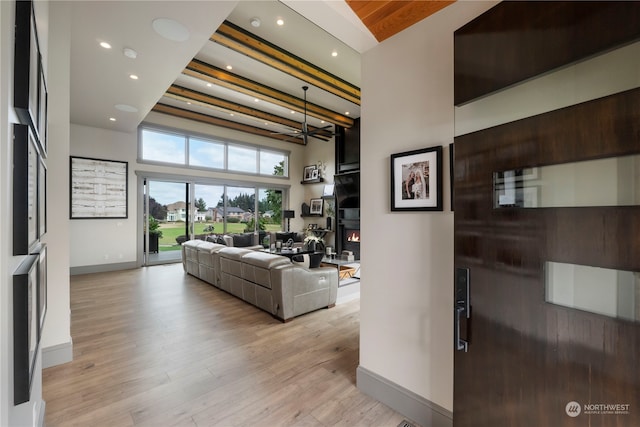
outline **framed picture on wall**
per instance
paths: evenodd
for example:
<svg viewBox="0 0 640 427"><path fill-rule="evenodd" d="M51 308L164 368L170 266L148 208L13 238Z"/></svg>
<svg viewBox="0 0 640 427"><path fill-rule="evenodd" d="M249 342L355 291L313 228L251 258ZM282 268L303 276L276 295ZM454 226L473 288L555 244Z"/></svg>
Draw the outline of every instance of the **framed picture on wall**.
<svg viewBox="0 0 640 427"><path fill-rule="evenodd" d="M391 155L391 211L442 211L442 146L415 150Z"/></svg>
<svg viewBox="0 0 640 427"><path fill-rule="evenodd" d="M128 188L127 184L128 170L128 163L123 161L117 161L71 156L70 161L70 219L93 219L116 218L128 218Z"/></svg>
<svg viewBox="0 0 640 427"><path fill-rule="evenodd" d="M14 69L14 107L22 123L30 126L36 135L38 131L38 96L40 80L39 69L39 49L34 10L32 1L17 1L15 11L15 46Z"/></svg>
<svg viewBox="0 0 640 427"><path fill-rule="evenodd" d="M13 124L13 240L13 255L27 255L32 247L37 243L38 235L38 180L39 156L34 135L30 127L22 124Z"/></svg>
<svg viewBox="0 0 640 427"><path fill-rule="evenodd" d="M318 178L318 173L317 166L315 165L311 165L309 166L305 166L303 172L303 180L306 181L310 181Z"/></svg>
<svg viewBox="0 0 640 427"><path fill-rule="evenodd" d="M310 215L322 215L323 213L323 204L324 200L321 198L315 198L310 200Z"/></svg>
<svg viewBox="0 0 640 427"><path fill-rule="evenodd" d="M29 401L35 363L39 340L38 331L39 320L38 315L38 302L37 298L38 288L38 255L28 255L13 273L13 334L14 394L14 404L17 405Z"/></svg>

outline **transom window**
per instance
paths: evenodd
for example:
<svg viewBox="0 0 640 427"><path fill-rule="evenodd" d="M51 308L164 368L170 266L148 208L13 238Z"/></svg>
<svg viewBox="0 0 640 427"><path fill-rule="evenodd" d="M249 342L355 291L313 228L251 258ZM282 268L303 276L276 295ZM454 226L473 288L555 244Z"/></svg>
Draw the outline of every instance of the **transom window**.
<svg viewBox="0 0 640 427"><path fill-rule="evenodd" d="M169 164L178 165L189 168L205 168L254 175L279 176L288 177L289 152L252 145L209 139L205 137L147 127L143 127L140 132L139 153L139 161L144 162Z"/></svg>

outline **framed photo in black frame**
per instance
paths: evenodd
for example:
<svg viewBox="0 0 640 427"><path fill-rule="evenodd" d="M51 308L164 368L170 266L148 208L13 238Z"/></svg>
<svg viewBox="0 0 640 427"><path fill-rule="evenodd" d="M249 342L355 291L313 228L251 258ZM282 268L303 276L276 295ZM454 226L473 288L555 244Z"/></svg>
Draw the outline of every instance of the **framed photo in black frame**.
<svg viewBox="0 0 640 427"><path fill-rule="evenodd" d="M47 202L46 198L47 194L47 186L46 182L47 174L47 167L41 155L39 158L38 165L37 203L38 211L37 218L38 216L38 239L42 238L47 233Z"/></svg>
<svg viewBox="0 0 640 427"><path fill-rule="evenodd" d="M443 211L442 192L442 146L404 152L391 155L391 211Z"/></svg>
<svg viewBox="0 0 640 427"><path fill-rule="evenodd" d="M46 158L48 146L48 95L44 72L44 68L41 55L39 55L38 66L39 71L38 74L39 78L38 99L38 114L37 118L38 124L38 139L40 146L41 155Z"/></svg>
<svg viewBox="0 0 640 427"><path fill-rule="evenodd" d="M19 266L13 274L13 337L14 349L13 353L14 371L14 406L29 401L35 363L39 342L38 327L39 327L37 294L38 290L38 255L28 255Z"/></svg>
<svg viewBox="0 0 640 427"><path fill-rule="evenodd" d="M38 337L42 337L42 332L46 316L47 308L47 245L44 243L40 243L32 255L38 255L38 277L37 286L38 326Z"/></svg>
<svg viewBox="0 0 640 427"><path fill-rule="evenodd" d="M128 171L128 163L124 161L117 161L70 156L70 219L93 219L116 218L128 218L128 187L127 183Z"/></svg>
<svg viewBox="0 0 640 427"><path fill-rule="evenodd" d="M34 135L29 126L21 124L13 124L13 147L14 151L13 174L13 255L27 255L32 247L37 243L38 235L38 180L39 156Z"/></svg>
<svg viewBox="0 0 640 427"><path fill-rule="evenodd" d="M323 214L323 206L324 200L321 198L315 198L310 200L310 215L315 215L322 216Z"/></svg>
<svg viewBox="0 0 640 427"><path fill-rule="evenodd" d="M38 96L40 80L39 65L39 48L33 2L29 1L16 1L15 22L15 47L14 70L14 107L22 123L30 126L36 135L38 130Z"/></svg>
<svg viewBox="0 0 640 427"><path fill-rule="evenodd" d="M315 165L311 165L309 166L305 166L303 172L303 181L310 181L318 178L317 166ZM314 175L315 173L315 177L314 179Z"/></svg>

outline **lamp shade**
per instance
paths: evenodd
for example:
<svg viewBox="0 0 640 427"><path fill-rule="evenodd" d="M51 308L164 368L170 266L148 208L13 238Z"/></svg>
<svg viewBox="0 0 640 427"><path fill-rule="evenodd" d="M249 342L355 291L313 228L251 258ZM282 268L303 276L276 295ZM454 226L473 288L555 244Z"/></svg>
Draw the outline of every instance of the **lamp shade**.
<svg viewBox="0 0 640 427"><path fill-rule="evenodd" d="M293 210L285 210L281 213L283 213L283 218L294 218L295 216L295 211Z"/></svg>

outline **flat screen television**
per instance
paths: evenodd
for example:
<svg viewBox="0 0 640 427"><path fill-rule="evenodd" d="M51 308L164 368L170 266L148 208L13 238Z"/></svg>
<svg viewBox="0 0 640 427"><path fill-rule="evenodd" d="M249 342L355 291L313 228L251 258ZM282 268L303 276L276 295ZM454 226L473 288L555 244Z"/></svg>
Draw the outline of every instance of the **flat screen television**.
<svg viewBox="0 0 640 427"><path fill-rule="evenodd" d="M336 202L339 208L359 208L360 184L360 171L343 173L334 175L335 191Z"/></svg>

